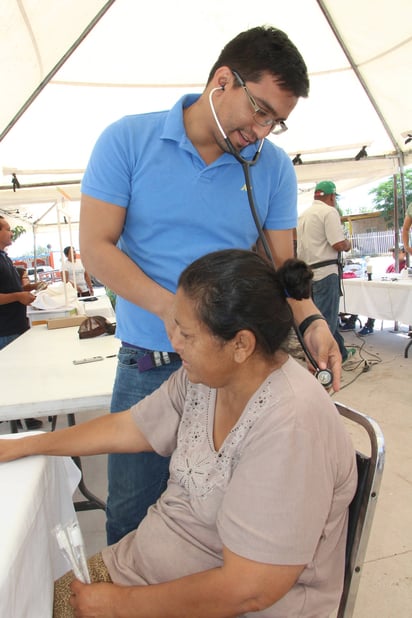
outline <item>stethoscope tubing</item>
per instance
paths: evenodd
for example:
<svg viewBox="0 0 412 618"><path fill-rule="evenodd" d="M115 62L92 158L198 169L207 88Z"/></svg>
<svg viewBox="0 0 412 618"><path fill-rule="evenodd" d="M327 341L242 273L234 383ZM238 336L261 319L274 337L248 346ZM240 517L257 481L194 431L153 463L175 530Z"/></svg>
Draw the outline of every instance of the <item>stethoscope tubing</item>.
<svg viewBox="0 0 412 618"><path fill-rule="evenodd" d="M241 155L234 147L229 138L226 134L217 116L212 99L212 96L215 91L224 90L224 87L216 87L209 92L209 102L212 113L217 126L225 142L229 153L241 164L244 174L247 193L250 210L261 242L266 255L275 270L276 268L275 263L260 222L256 208L250 175L250 168L254 166L258 162L265 139L261 139L258 147L252 159L247 159ZM298 327L294 321L293 327L300 344L305 354L315 371L315 375L327 389L332 383L332 374L329 369L321 370L317 364L315 359L308 349Z"/></svg>

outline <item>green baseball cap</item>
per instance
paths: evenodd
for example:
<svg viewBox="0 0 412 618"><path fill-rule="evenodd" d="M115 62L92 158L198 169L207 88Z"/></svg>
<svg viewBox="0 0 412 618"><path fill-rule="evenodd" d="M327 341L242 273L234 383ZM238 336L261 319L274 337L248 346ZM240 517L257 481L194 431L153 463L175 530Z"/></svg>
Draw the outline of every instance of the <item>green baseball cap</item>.
<svg viewBox="0 0 412 618"><path fill-rule="evenodd" d="M320 196L334 194L338 196L340 194L337 194L336 190L336 186L334 182L327 180L319 182L318 182L315 188L315 194L319 194Z"/></svg>

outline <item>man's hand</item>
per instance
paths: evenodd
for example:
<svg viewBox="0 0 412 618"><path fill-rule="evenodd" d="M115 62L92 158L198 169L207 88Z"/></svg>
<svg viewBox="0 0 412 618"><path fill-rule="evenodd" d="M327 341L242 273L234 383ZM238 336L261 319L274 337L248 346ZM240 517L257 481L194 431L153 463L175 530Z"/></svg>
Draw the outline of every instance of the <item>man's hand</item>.
<svg viewBox="0 0 412 618"><path fill-rule="evenodd" d="M70 604L74 611L76 618L114 618L116 605L120 603L119 594L121 587L110 583L104 583L84 584L75 579L70 586L72 594L69 600Z"/></svg>
<svg viewBox="0 0 412 618"><path fill-rule="evenodd" d="M313 322L307 329L304 335L304 341L310 352L314 357L320 369L324 369L328 368L332 371L333 377L333 382L332 387L335 392L339 391L340 385L342 358L337 344L325 320L319 320ZM309 369L314 372L312 365L308 363Z"/></svg>
<svg viewBox="0 0 412 618"><path fill-rule="evenodd" d="M171 302L165 306L165 310L160 316L163 321L169 340L172 341L172 337L174 332L176 328L175 315L175 298L174 294L171 298Z"/></svg>
<svg viewBox="0 0 412 618"><path fill-rule="evenodd" d="M18 302L26 306L30 305L35 299L37 297L28 291L17 292L18 296Z"/></svg>

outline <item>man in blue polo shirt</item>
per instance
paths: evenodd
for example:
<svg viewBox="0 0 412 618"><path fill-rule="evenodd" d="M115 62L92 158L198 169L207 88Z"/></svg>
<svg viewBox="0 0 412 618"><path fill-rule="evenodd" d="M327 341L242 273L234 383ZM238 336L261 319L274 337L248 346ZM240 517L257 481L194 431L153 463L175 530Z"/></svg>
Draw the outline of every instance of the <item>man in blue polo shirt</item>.
<svg viewBox="0 0 412 618"><path fill-rule="evenodd" d="M279 133L287 129L285 122L301 96L307 97L309 84L306 66L299 52L284 33L276 29L261 27L243 32L225 46L211 71L203 94L184 96L170 111L144 114L123 118L106 129L96 144L83 179L80 233L81 252L86 268L116 293L117 336L122 342L111 407L112 412L125 410L159 386L181 364L168 338L174 327L172 307L178 276L189 263L208 252L229 247L250 248L257 242L257 230L250 208L242 161L260 157L250 170L251 185L258 217L277 266L293 255L293 236L297 215L297 186L293 166L285 152L266 139L270 132ZM135 527L166 486L169 461L151 453L135 455L110 455L109 460L109 491L107 513L108 542L113 543ZM340 355L325 321L316 318L306 323L305 340L322 369L329 365L334 372L334 387L339 388ZM309 316L319 313L311 300L290 301L297 325Z"/></svg>

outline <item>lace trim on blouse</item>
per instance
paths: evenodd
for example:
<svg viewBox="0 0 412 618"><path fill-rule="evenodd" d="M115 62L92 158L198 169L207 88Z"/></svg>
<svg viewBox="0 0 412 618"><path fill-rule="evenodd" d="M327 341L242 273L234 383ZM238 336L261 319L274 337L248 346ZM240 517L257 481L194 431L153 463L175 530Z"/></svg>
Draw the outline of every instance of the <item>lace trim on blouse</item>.
<svg viewBox="0 0 412 618"><path fill-rule="evenodd" d="M244 441L248 433L260 417L263 411L269 404L273 397L271 390L271 378L269 377L255 394L246 407L237 423L228 434L219 451L214 450L212 438L214 409L211 409L212 389L204 390L193 384L189 383L186 401L178 433L177 447L171 461L170 471L180 485L184 487L189 493L198 497L204 497L216 488L224 489L228 484L240 458Z"/></svg>

